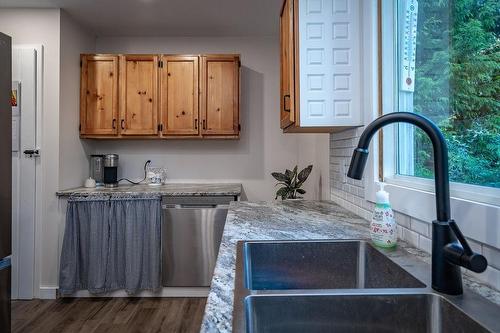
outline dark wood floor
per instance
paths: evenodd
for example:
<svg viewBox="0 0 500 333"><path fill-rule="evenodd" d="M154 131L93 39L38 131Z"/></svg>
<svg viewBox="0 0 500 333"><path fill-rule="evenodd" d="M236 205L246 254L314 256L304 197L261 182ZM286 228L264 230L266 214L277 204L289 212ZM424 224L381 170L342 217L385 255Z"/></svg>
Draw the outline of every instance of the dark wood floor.
<svg viewBox="0 0 500 333"><path fill-rule="evenodd" d="M110 333L161 332L173 333L182 332L199 332L207 298L71 298L54 300L12 301L12 333L29 332L37 333L76 332L89 333L106 332Z"/></svg>

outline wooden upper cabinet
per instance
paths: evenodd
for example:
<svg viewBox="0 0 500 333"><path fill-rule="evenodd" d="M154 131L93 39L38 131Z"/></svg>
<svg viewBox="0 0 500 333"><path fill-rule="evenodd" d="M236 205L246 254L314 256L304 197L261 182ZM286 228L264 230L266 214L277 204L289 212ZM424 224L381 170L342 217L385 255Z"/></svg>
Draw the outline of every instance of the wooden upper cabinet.
<svg viewBox="0 0 500 333"><path fill-rule="evenodd" d="M198 102L199 88L199 56L163 56L160 78L161 112L163 129L162 133L167 136L171 135L194 136L199 136L199 106Z"/></svg>
<svg viewBox="0 0 500 333"><path fill-rule="evenodd" d="M294 77L294 18L293 12L294 6L294 0L285 0L283 4L280 16L280 56L281 60L280 77L280 125L282 129L286 128L295 122L295 118L295 91L294 86L295 82Z"/></svg>
<svg viewBox="0 0 500 333"><path fill-rule="evenodd" d="M240 130L239 120L240 88L240 56L235 54L219 55L156 55L140 54L118 55L87 55L81 55L80 134L82 138L104 139L109 138L145 138L234 139L238 139Z"/></svg>
<svg viewBox="0 0 500 333"><path fill-rule="evenodd" d="M158 131L158 56L152 55L125 55L120 57L120 133L123 135L156 135Z"/></svg>
<svg viewBox="0 0 500 333"><path fill-rule="evenodd" d="M239 104L240 82L240 59L238 55L208 55L201 57L202 61L201 72L201 128L202 134L208 136L239 136Z"/></svg>
<svg viewBox="0 0 500 333"><path fill-rule="evenodd" d="M112 55L81 55L81 62L80 111L80 133L83 135L117 135L118 102L118 56Z"/></svg>

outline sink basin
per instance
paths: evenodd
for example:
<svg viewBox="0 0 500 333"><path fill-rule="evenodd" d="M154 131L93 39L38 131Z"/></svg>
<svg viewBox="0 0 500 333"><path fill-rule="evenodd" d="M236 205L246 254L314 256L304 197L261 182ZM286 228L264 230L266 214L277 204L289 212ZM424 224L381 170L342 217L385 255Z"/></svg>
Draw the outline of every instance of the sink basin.
<svg viewBox="0 0 500 333"><path fill-rule="evenodd" d="M246 297L245 301L247 333L255 332L264 333L268 332L281 333L306 332L310 333L323 332L424 332L473 332L478 333L490 331L471 318L454 305L441 296L434 294L408 294L404 295L304 295L297 296L289 295L255 295Z"/></svg>
<svg viewBox="0 0 500 333"><path fill-rule="evenodd" d="M245 287L251 290L319 289L356 289L379 288L426 288L424 284L407 272L365 241L274 241L272 242L245 242L243 248L243 259Z"/></svg>

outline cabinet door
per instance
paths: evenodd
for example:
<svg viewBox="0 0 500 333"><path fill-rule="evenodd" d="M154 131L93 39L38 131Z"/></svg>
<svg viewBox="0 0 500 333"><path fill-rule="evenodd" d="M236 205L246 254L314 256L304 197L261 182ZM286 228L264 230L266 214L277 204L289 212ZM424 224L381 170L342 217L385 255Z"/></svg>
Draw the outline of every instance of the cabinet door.
<svg viewBox="0 0 500 333"><path fill-rule="evenodd" d="M295 85L294 74L294 0L285 0L280 15L280 65L280 118L281 128L286 128L295 122L295 94L294 83Z"/></svg>
<svg viewBox="0 0 500 333"><path fill-rule="evenodd" d="M239 56L233 55L202 56L202 79L201 88L202 122L201 126L203 135L239 135Z"/></svg>
<svg viewBox="0 0 500 333"><path fill-rule="evenodd" d="M199 83L198 70L199 58L196 56L162 56L163 66L161 70L160 86L161 94L161 109L163 129L163 135L170 135L195 136L199 135L199 116L198 97L199 91L198 87Z"/></svg>
<svg viewBox="0 0 500 333"><path fill-rule="evenodd" d="M118 101L118 56L94 55L81 55L81 81L80 104L80 133L84 135L117 135Z"/></svg>
<svg viewBox="0 0 500 333"><path fill-rule="evenodd" d="M298 20L298 27L295 31L298 54L296 62L301 70L295 78L298 83L296 94L301 99L295 105L299 119L295 121L305 128L329 127L333 130L341 127L362 125L361 112L361 104L363 97L361 90L363 83L361 79L363 46L361 41L363 0L351 0L333 1L333 7L318 6L314 15L309 15L310 8L307 1L296 1L294 13Z"/></svg>
<svg viewBox="0 0 500 333"><path fill-rule="evenodd" d="M158 57L153 55L124 55L120 59L120 131L122 135L154 135L158 133L158 100L157 96L158 78Z"/></svg>

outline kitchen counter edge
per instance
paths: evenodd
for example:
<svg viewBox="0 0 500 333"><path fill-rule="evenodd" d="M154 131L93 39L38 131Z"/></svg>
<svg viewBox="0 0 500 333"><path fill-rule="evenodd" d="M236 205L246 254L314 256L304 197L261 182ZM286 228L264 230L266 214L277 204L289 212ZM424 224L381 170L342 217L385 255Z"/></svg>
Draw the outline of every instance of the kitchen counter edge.
<svg viewBox="0 0 500 333"><path fill-rule="evenodd" d="M236 183L170 183L158 186L153 186L145 184L135 185L121 185L116 188L107 188L103 187L89 188L81 187L62 190L55 193L59 197L112 195L127 195L138 196L142 195L175 196L240 196L242 192L242 184Z"/></svg>

